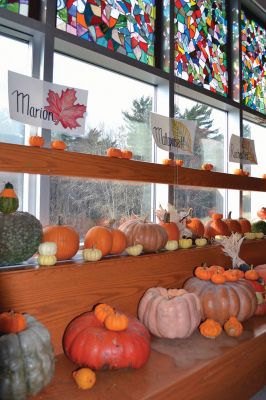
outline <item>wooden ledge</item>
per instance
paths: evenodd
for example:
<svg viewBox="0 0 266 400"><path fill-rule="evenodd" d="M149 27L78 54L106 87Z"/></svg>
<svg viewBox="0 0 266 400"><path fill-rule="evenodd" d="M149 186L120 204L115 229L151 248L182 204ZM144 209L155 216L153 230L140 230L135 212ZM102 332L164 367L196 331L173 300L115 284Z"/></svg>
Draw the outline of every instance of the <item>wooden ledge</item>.
<svg viewBox="0 0 266 400"><path fill-rule="evenodd" d="M119 159L96 155L56 150L45 148L37 148L28 146L4 143L0 143L0 170L15 173L24 173L57 176L79 177L81 178L111 180L128 182L149 183L153 183L211 188L225 188L239 190L262 191L266 192L266 180L261 178L238 176L231 174L193 169L189 168L169 166L160 164L131 160Z"/></svg>
<svg viewBox="0 0 266 400"><path fill-rule="evenodd" d="M78 367L73 364L62 354L57 357L55 378L51 384L41 392L34 400L55 400L60 399L73 400L83 400L87 399L94 400L172 400L204 400L208 399L225 400L238 399L247 400L266 383L266 317L254 317L248 321L244 323L244 332L240 338L229 338L224 332L216 339L208 339L201 336L197 330L189 339L169 340L153 338L151 355L146 365L140 369L136 370L100 371L96 373L97 380L95 386L90 391L83 391L77 388L71 376L72 371Z"/></svg>

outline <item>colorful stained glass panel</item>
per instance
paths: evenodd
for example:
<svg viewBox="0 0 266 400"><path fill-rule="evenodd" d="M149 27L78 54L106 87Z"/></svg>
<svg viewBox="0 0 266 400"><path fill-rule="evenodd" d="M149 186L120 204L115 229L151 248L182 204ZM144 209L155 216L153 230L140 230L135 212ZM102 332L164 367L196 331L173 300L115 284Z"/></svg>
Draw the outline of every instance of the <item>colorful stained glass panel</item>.
<svg viewBox="0 0 266 400"><path fill-rule="evenodd" d="M227 26L224 0L175 0L175 73L180 78L203 87L213 92L227 96L228 90L228 80L226 51L227 35Z"/></svg>
<svg viewBox="0 0 266 400"><path fill-rule="evenodd" d="M0 8L4 8L10 11L26 16L28 16L29 10L29 0L21 0L17 1L11 0L0 0Z"/></svg>
<svg viewBox="0 0 266 400"><path fill-rule="evenodd" d="M170 0L164 0L163 9L163 24L164 28L163 31L163 67L164 71L169 72L170 68Z"/></svg>
<svg viewBox="0 0 266 400"><path fill-rule="evenodd" d="M242 47L242 79L243 101L245 105L259 112L266 114L266 30L258 23L254 20L247 17L243 10L241 13L241 25Z"/></svg>
<svg viewBox="0 0 266 400"><path fill-rule="evenodd" d="M134 59L150 65L154 65L154 36L155 14L155 0L62 0L57 0L57 28L68 32L89 41L94 42L110 50L124 54Z"/></svg>

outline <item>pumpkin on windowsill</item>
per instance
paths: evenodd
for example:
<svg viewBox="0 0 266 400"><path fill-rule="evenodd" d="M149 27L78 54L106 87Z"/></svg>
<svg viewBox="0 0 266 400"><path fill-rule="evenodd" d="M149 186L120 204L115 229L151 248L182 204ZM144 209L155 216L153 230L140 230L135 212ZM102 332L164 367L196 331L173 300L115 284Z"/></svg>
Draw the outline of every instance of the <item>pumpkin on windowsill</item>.
<svg viewBox="0 0 266 400"><path fill-rule="evenodd" d="M127 315L128 325L126 329L118 331L108 329L105 325L105 319L115 315L107 310L106 316L101 320L97 317L93 311L86 312L73 319L66 328L63 337L63 348L66 356L73 362L79 366L88 367L97 370L105 369L136 368L142 367L148 360L150 353L150 334L143 324L136 318ZM114 320L110 319L109 323L113 326Z"/></svg>
<svg viewBox="0 0 266 400"><path fill-rule="evenodd" d="M0 350L0 400L26 400L27 396L35 395L40 392L43 388L49 384L53 377L55 368L55 361L54 354L50 339L50 335L47 329L33 317L28 314L23 314L11 311L0 314Z"/></svg>

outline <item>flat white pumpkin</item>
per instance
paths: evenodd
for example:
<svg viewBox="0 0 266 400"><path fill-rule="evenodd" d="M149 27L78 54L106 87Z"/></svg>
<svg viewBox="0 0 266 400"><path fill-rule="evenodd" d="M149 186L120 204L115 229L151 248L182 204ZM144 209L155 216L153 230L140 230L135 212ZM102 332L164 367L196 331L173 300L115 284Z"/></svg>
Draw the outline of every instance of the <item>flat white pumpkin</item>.
<svg viewBox="0 0 266 400"><path fill-rule="evenodd" d="M191 248L192 246L192 239L190 238L182 238L184 239L180 239L179 242L179 247L183 249Z"/></svg>
<svg viewBox="0 0 266 400"><path fill-rule="evenodd" d="M178 241L176 240L168 240L165 246L165 249L169 251L173 251L177 249L178 249Z"/></svg>
<svg viewBox="0 0 266 400"><path fill-rule="evenodd" d="M87 248L89 249L84 249L82 255L83 253L83 259L86 261L95 261L93 262L100 260L102 257L102 251L100 249L92 248Z"/></svg>
<svg viewBox="0 0 266 400"><path fill-rule="evenodd" d="M55 255L40 255L37 257L37 261L39 265L46 266L50 266L54 265L57 261L57 259Z"/></svg>
<svg viewBox="0 0 266 400"><path fill-rule="evenodd" d="M196 246L199 247L203 247L207 245L207 239L205 238L197 238L195 241Z"/></svg>
<svg viewBox="0 0 266 400"><path fill-rule="evenodd" d="M137 256L140 255L143 250L143 246L141 244L137 244L133 246L131 246L125 249L126 253L133 256Z"/></svg>
<svg viewBox="0 0 266 400"><path fill-rule="evenodd" d="M39 254L45 256L54 256L56 254L57 250L57 244L54 242L44 242L39 245L38 250Z"/></svg>

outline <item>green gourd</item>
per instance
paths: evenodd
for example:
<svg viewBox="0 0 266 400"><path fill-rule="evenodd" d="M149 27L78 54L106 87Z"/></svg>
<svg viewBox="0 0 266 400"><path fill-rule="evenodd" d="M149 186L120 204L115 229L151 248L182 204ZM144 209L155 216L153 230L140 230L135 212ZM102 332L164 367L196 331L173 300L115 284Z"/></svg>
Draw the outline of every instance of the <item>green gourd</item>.
<svg viewBox="0 0 266 400"><path fill-rule="evenodd" d="M16 333L11 333L0 336L0 400L24 400L31 395L35 395L41 391L45 386L49 384L54 375L55 363L54 351L50 339L50 335L47 329L33 317L28 314L24 314L27 322L27 326L23 331Z"/></svg>
<svg viewBox="0 0 266 400"><path fill-rule="evenodd" d="M31 214L26 212L16 211L19 205L19 201L15 193L11 184L7 183L0 195L0 266L4 266L8 265L17 264L27 260L34 254L37 252L39 244L41 243L42 235L42 226L39 220Z"/></svg>
<svg viewBox="0 0 266 400"><path fill-rule="evenodd" d="M251 231L255 233L262 232L263 232L265 236L266 234L266 222L262 220L258 220L260 221L257 221L253 223L252 223L251 227Z"/></svg>

